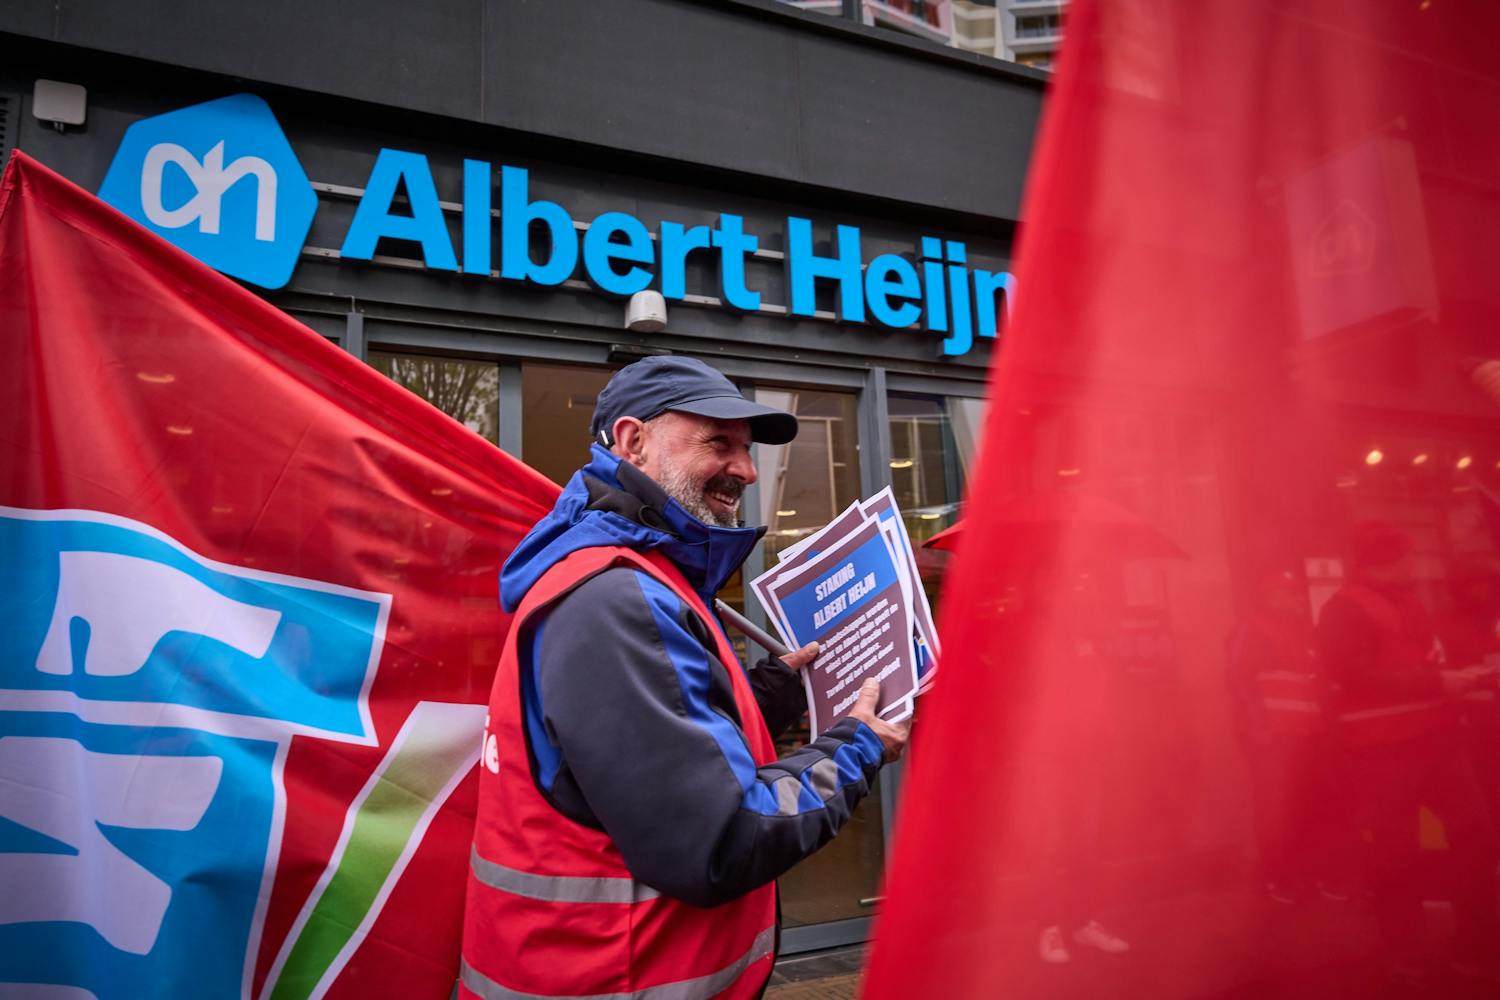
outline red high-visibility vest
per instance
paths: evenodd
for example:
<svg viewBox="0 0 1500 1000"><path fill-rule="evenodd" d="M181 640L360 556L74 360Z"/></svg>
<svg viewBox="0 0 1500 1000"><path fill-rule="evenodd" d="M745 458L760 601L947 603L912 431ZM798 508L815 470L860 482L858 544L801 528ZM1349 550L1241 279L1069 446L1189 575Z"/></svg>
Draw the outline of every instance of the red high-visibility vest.
<svg viewBox="0 0 1500 1000"><path fill-rule="evenodd" d="M1260 672L1253 676L1267 722L1273 735L1278 738L1295 739L1317 733L1322 726L1322 710L1319 695L1319 680L1315 674L1286 670Z"/></svg>
<svg viewBox="0 0 1500 1000"><path fill-rule="evenodd" d="M1338 729L1344 741L1354 747L1387 745L1436 734L1452 728L1457 717L1446 699L1431 698L1352 708L1338 715ZM1415 627L1408 612L1394 601L1370 587L1360 584L1346 584L1339 593L1358 605L1372 624L1378 637L1378 654L1371 668L1381 671L1419 670L1430 669L1429 659L1435 647L1435 635L1428 629Z"/></svg>
<svg viewBox="0 0 1500 1000"><path fill-rule="evenodd" d="M1265 644L1267 655L1253 679L1263 714L1273 737L1284 740L1302 739L1319 731L1323 724L1320 678L1316 675L1311 629L1301 623L1282 616L1259 612L1251 617L1247 627Z"/></svg>
<svg viewBox="0 0 1500 1000"><path fill-rule="evenodd" d="M565 817L546 801L533 782L525 742L518 650L527 620L591 577L617 564L642 570L668 587L707 624L729 677L751 755L758 766L775 761L776 752L742 668L715 618L671 562L658 553L598 546L574 552L547 571L525 596L508 633L491 697L480 770L476 829L468 883L459 994L489 1000L541 997L645 996L686 1000L757 997L769 977L774 959L775 893L774 882L717 907L699 908L663 895L634 880L609 836Z"/></svg>

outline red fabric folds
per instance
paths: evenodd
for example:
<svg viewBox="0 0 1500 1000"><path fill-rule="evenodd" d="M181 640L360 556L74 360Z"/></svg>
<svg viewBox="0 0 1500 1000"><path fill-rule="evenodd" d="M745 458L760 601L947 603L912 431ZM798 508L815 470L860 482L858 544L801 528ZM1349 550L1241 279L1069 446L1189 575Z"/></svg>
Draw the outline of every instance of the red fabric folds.
<svg viewBox="0 0 1500 1000"><path fill-rule="evenodd" d="M245 995L260 994L274 966L287 965L277 996L308 995L328 968L327 996L447 997L455 981L483 710L508 620L497 605L497 572L506 554L556 497L554 485L272 306L155 237L25 155L13 154L0 188L0 505L16 517L124 524L131 539L162 536L186 554L181 565L209 580L291 580L291 587L351 588L387 605L373 647L379 660L364 682L368 716L362 739L285 738L284 810L265 845L246 833L245 855L227 862L174 847L184 871L164 878L174 892L155 942L170 944L176 906L238 865L249 866L253 927L198 926L194 938L207 950L237 933ZM419 754L393 766L382 788L366 787L419 704L473 706L472 754L443 764L455 773L397 860L414 811L396 790L435 780ZM93 977L133 976L161 953L125 950L52 952L40 944L27 980L88 986ZM82 725L98 709L90 670L59 680L30 671L30 659L5 666L41 693L5 691L7 710L22 698L78 694L80 716L49 735L57 746L115 737ZM259 672L316 670L297 649L318 649L318 635L274 637L268 659L240 668L222 698L240 700L226 732L254 713ZM192 691L201 641L174 674L155 660L117 680L127 687L146 675L174 678L165 693L130 690L122 699L171 702L220 696ZM304 914L346 838L349 855L385 844L330 883L328 912ZM372 827L353 828L353 805L386 803L394 842ZM208 984L146 979L142 992L218 991ZM151 838L132 832L125 851L145 858ZM318 683L300 681L299 699L325 696ZM298 935L308 937L305 953L281 954ZM425 736L451 753L451 737L429 729ZM109 639L94 621L89 655ZM220 793L239 773L226 757ZM96 887L101 907L125 905ZM163 637L152 657L166 656L170 641Z"/></svg>
<svg viewBox="0 0 1500 1000"><path fill-rule="evenodd" d="M946 677L920 714L864 997L1369 996L1393 977L1430 996L1492 995L1495 984L1495 806L1500 803L1500 723L1495 714L1500 578L1492 509L1500 478L1500 281L1500 79L1492 51L1500 14L1479 4L1335 2L1193 3L1162 0L1074 2L1025 206L1015 315L995 368L984 444L940 612ZM1414 623L1397 643L1385 619ZM1354 592L1379 591L1379 615ZM1023 517L1041 504L1059 517Z"/></svg>

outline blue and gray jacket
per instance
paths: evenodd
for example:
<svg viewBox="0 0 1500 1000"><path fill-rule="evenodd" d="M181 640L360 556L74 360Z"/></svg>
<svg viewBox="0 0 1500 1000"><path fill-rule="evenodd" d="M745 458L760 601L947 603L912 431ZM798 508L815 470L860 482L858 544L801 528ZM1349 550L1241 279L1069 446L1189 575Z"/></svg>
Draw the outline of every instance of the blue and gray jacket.
<svg viewBox="0 0 1500 1000"><path fill-rule="evenodd" d="M565 817L609 834L636 879L670 896L701 907L722 903L773 880L834 837L867 792L880 767L883 747L868 725L845 718L813 742L780 760L757 769L746 742L727 673L715 654L716 641L697 614L654 578L632 567L616 567L592 577L533 618L518 644L523 706L531 771L538 789ZM502 606L512 612L547 569L575 550L604 545L658 550L676 564L707 605L757 542L761 530L714 528L693 517L647 476L597 445L589 463L571 478L551 513L531 530L504 565L500 580ZM805 712L802 687L794 672L768 659L750 673L751 686L774 739Z"/></svg>

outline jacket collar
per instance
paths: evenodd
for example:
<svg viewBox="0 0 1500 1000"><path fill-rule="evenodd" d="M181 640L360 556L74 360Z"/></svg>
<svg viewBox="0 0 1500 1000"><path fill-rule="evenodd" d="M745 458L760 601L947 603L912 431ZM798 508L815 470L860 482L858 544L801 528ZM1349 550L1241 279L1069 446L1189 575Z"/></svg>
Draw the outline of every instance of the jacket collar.
<svg viewBox="0 0 1500 1000"><path fill-rule="evenodd" d="M599 445L592 445L590 462L582 471L589 499L586 510L621 517L655 535L650 542L679 567L691 586L708 603L738 569L765 532L765 528L726 528L708 524L691 514L650 477Z"/></svg>
<svg viewBox="0 0 1500 1000"><path fill-rule="evenodd" d="M597 444L592 449L590 461L571 478L548 515L531 528L509 556L499 576L501 604L508 611L514 611L535 582L553 566L574 551L597 546L622 546L641 551L658 550L677 566L690 586L710 605L715 594L736 571L764 532L761 528L723 528L709 525L692 516L654 481Z"/></svg>

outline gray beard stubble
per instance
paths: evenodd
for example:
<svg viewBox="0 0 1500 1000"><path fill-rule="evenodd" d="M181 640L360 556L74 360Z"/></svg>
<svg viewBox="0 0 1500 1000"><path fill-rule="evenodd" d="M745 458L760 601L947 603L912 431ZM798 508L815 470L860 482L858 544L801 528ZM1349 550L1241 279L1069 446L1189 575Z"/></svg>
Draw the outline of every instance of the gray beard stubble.
<svg viewBox="0 0 1500 1000"><path fill-rule="evenodd" d="M743 484L732 477L721 475L713 477L705 483L696 483L688 473L668 461L663 463L661 485L667 494L695 517L709 525L728 528L734 528L740 526L736 512L718 513L709 504L705 495L706 490L739 496L743 495Z"/></svg>

